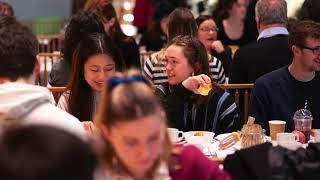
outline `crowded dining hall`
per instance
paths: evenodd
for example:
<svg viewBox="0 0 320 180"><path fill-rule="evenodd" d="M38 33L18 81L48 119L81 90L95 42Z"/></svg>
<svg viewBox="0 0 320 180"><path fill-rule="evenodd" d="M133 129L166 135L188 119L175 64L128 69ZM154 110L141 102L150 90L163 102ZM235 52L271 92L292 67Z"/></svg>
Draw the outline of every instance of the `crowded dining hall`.
<svg viewBox="0 0 320 180"><path fill-rule="evenodd" d="M217 180L262 180L277 179L281 180L320 179L320 0L118 0L42 0L26 1L0 0L0 178L7 180Z"/></svg>

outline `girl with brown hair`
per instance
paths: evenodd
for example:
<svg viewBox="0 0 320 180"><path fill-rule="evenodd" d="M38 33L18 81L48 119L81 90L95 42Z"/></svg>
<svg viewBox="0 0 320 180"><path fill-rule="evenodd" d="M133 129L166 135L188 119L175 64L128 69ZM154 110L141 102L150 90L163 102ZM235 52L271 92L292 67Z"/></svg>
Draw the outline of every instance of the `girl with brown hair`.
<svg viewBox="0 0 320 180"><path fill-rule="evenodd" d="M218 134L235 131L241 128L242 123L239 109L230 94L222 89L214 83L210 77L208 59L206 50L204 46L198 39L188 36L178 36L169 43L165 53L166 63L166 67L168 78L168 82L157 87L156 93L161 99L164 105L170 125L173 127L183 131L200 130L212 131ZM209 94L202 94L201 96L198 88L204 86L210 86L211 84L212 88Z"/></svg>

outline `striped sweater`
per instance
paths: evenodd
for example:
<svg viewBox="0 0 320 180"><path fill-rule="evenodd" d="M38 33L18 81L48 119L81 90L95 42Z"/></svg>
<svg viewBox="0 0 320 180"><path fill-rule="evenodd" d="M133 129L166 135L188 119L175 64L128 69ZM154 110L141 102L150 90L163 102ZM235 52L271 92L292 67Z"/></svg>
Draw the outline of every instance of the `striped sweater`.
<svg viewBox="0 0 320 180"><path fill-rule="evenodd" d="M181 84L175 86L171 86L169 91L169 85L166 83L158 86L155 92L156 94L161 100L165 109L170 126L178 129L184 131L197 131L204 130L214 132L218 134L239 130L242 126L243 121L239 109L235 103L233 97L229 93L224 90L211 91L208 97L209 99L208 103L199 107L194 104L191 98L193 93L187 89Z"/></svg>
<svg viewBox="0 0 320 180"><path fill-rule="evenodd" d="M166 63L163 59L164 59L164 52L163 50L152 54L150 58L146 58L145 61L143 69L143 73L145 76L147 78L155 84L153 85L159 85L163 83L167 82ZM209 67L210 72L210 76L213 81L217 83L222 84L226 82L224 69L220 60L212 56L210 56Z"/></svg>

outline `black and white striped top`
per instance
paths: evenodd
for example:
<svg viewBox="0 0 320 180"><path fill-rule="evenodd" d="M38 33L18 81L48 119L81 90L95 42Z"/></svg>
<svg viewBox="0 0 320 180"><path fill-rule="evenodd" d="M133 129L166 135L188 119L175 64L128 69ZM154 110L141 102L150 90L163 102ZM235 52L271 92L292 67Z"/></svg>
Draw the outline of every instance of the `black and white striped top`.
<svg viewBox="0 0 320 180"><path fill-rule="evenodd" d="M150 58L146 58L145 61L143 69L143 73L148 79L154 83L154 85L158 85L167 82L166 63L163 59L159 59L159 55L160 57L165 55L160 53L164 53L164 51L159 51L161 52L155 52L157 53L151 55ZM215 57L210 55L209 67L210 75L211 79L217 83L222 84L226 83L226 79L224 69L220 60L219 60Z"/></svg>

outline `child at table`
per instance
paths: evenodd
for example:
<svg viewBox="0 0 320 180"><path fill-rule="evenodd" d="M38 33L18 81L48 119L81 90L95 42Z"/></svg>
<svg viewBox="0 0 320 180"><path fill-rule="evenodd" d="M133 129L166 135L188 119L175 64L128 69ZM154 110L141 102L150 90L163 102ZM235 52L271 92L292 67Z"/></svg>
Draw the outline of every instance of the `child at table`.
<svg viewBox="0 0 320 180"><path fill-rule="evenodd" d="M168 139L166 121L165 115L160 103L154 94L150 84L140 74L132 70L109 79L101 99L95 123L100 130L107 146L102 153L102 157L104 165L97 174L97 179L157 179L161 180L172 179L230 179L228 174L218 168L218 164L210 160L201 153L198 149L193 146L172 147Z"/></svg>

